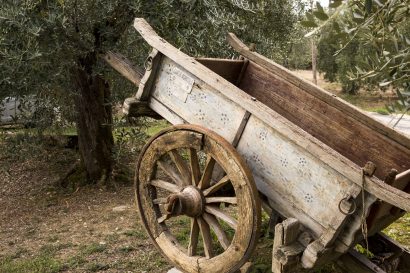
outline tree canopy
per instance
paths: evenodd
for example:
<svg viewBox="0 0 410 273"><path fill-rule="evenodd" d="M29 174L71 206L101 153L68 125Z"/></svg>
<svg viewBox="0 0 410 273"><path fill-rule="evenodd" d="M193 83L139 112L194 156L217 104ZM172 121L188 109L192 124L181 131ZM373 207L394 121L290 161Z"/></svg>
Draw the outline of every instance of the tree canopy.
<svg viewBox="0 0 410 273"><path fill-rule="evenodd" d="M112 105L135 93L136 87L127 82L109 68L101 57L109 50L118 51L130 58L137 64L141 65L147 56L149 49L131 26L135 17L145 17L160 35L189 54L195 56L208 56L231 57L233 53L225 41L226 32L232 31L248 42L256 43L258 50L268 56L278 60L285 59L286 47L297 20L298 12L303 9L302 1L278 0L274 2L266 0L81 0L66 1L62 0L3 0L0 13L0 99L7 96L19 97L29 94L36 94L38 98L45 97L61 109L64 115L76 122L82 160L93 181L109 175L113 138L111 133L112 115L111 109Z"/></svg>
<svg viewBox="0 0 410 273"><path fill-rule="evenodd" d="M332 0L329 6L331 11L325 11L318 3L313 11L307 13L306 20L302 23L308 27L317 28L311 33L326 33L330 26L337 37L339 42L335 55L339 54L357 42L360 46L355 55L361 55L362 60L350 68L350 79L358 81L377 82L380 87L393 87L402 99L402 106L408 109L408 102L404 97L410 95L410 20L410 0L401 1L395 0L352 0L348 1Z"/></svg>
<svg viewBox="0 0 410 273"><path fill-rule="evenodd" d="M194 0L118 1L99 0L93 1L77 0L73 1L17 0L5 0L0 13L1 50L0 79L1 83L0 96L28 94L34 91L66 93L72 89L68 71L74 65L77 58L96 51L101 54L108 49L117 49L141 64L147 53L147 49L132 27L132 21L135 16L146 18L162 36L189 54L196 56L214 56L225 57L233 55L224 38L228 31L234 32L247 41L257 44L258 50L279 60L293 29L297 18L297 7L292 0L279 0L274 3L270 1L232 1L228 0L220 1L213 0L205 1ZM104 69L97 72L103 73Z"/></svg>

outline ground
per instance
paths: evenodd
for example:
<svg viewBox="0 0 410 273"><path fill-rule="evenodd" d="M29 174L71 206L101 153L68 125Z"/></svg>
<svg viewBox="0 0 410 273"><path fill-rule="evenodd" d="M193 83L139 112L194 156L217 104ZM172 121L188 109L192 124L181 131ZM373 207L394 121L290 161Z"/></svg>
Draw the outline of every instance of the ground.
<svg viewBox="0 0 410 273"><path fill-rule="evenodd" d="M114 185L108 188L100 185L84 185L81 171L73 175L67 187L62 187L57 183L59 179L78 159L76 150L65 148L64 139L45 136L40 137L37 133L19 129L0 129L0 273L27 272L154 272L166 272L171 267L153 246L140 222L134 200L134 194L132 182L132 170L140 148L147 136L138 135L140 142L129 141L135 136L128 130L116 130L117 149L116 160L122 163L122 169L116 170ZM254 272L270 272L270 259L272 244L272 235L266 235L264 230L253 259L255 265ZM386 230L391 237L410 247L410 216L406 215ZM144 131L149 135L166 125L163 121ZM320 272L336 272L332 265ZM262 227L267 228L266 216Z"/></svg>
<svg viewBox="0 0 410 273"><path fill-rule="evenodd" d="M76 152L54 143L38 143L28 137L21 136L22 142L18 142L15 135L3 135L0 156L0 185L2 185L0 192L0 221L1 225L0 238L0 272L95 272L99 271L112 272L161 272L170 267L154 248L140 224L134 203L133 183L125 182L117 183L116 189L107 189L97 185L85 186L78 184L63 188L54 183L77 158ZM9 154L14 149L13 157ZM7 145L10 149L3 149ZM130 166L135 162L130 161Z"/></svg>

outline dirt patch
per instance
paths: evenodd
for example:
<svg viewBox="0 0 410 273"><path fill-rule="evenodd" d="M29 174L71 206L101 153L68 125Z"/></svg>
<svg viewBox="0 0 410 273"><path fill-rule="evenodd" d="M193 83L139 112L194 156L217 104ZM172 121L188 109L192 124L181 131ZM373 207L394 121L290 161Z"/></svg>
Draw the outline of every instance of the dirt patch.
<svg viewBox="0 0 410 273"><path fill-rule="evenodd" d="M65 149L58 145L47 145L47 143L36 143L29 139L18 141L14 135L3 135L1 145L0 162L0 205L1 209L0 214L0 272L95 272L99 271L110 272L163 272L170 267L154 247L140 224L135 205L133 188L131 184L117 183L116 190L109 190L96 186L79 186L81 181L65 189L53 184L77 158L75 151ZM133 164L132 159L129 164Z"/></svg>

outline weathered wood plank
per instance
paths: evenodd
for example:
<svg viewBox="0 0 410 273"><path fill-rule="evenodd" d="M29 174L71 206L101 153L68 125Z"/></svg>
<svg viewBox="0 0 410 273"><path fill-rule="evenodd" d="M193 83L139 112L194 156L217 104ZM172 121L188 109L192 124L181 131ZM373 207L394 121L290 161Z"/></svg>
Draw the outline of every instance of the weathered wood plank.
<svg viewBox="0 0 410 273"><path fill-rule="evenodd" d="M254 63L250 62L241 84L240 88L258 100L262 101L268 106L298 126L358 165L363 166L369 160L375 163L377 167L376 176L383 179L392 168L396 169L400 172L410 168L410 149L400 144L370 127L366 124L359 122L353 117L347 114L344 109L340 109L307 92L301 87L297 86Z"/></svg>
<svg viewBox="0 0 410 273"><path fill-rule="evenodd" d="M150 108L148 103L146 102L138 101L136 98L132 97L133 98L129 98L125 99L123 106L123 113L127 115L129 117L143 117L141 116L150 117L156 119L163 119L159 114Z"/></svg>
<svg viewBox="0 0 410 273"><path fill-rule="evenodd" d="M364 273L386 273L386 272L373 263L364 255L357 252L356 250L352 249L346 254L345 254L338 259L337 264L347 272Z"/></svg>
<svg viewBox="0 0 410 273"><path fill-rule="evenodd" d="M196 77L191 75L189 71L176 64L168 58L164 57L158 73L156 83L152 91L151 99L154 99L164 105L176 115L187 121L189 123L201 125L211 129L221 135L229 141L233 140L242 121L242 118L245 114L245 110L220 94L218 91L206 84Z"/></svg>
<svg viewBox="0 0 410 273"><path fill-rule="evenodd" d="M276 249L283 245L284 232L283 225L280 223L275 226L275 233L273 245L273 251L272 255L274 254L275 249ZM282 273L282 265L279 260L272 256L272 271L274 273Z"/></svg>
<svg viewBox="0 0 410 273"><path fill-rule="evenodd" d="M175 125L181 124L185 124L187 122L186 121L170 109L154 98L150 97L152 98L149 101L149 107L155 111L155 112L160 113L161 116L171 123Z"/></svg>
<svg viewBox="0 0 410 273"><path fill-rule="evenodd" d="M148 57L145 63L145 67L146 71L143 77L140 82L137 94L136 95L136 99L140 100L141 101L146 101L149 99L151 92L153 86L156 79L157 73L163 56L158 50L154 48Z"/></svg>
<svg viewBox="0 0 410 273"><path fill-rule="evenodd" d="M103 56L104 60L118 72L130 81L135 85L138 86L144 74L144 70L141 68L133 65L131 61L121 54L110 51L109 51Z"/></svg>
<svg viewBox="0 0 410 273"><path fill-rule="evenodd" d="M356 107L352 105L310 82L299 77L294 74L289 70L267 58L251 50L241 41L233 33L229 33L227 39L229 44L238 52L245 57L257 63L277 75L296 86L304 89L305 91L327 103L343 111L344 113L353 117L357 120L377 131L379 133L387 136L402 145L410 149L410 139L401 133L380 123Z"/></svg>
<svg viewBox="0 0 410 273"><path fill-rule="evenodd" d="M272 200L276 202L274 208L282 215L288 218L295 218L319 234L326 228L332 228L335 232L347 216L339 211L338 204L346 195L355 194L350 190L352 183L347 179L315 157L309 154L303 149L291 143L286 136L283 136L253 116L251 116L239 142L237 149L243 156L255 175L255 180L261 191ZM356 195L360 192L360 187L354 186L352 190L356 189ZM311 219L304 219L303 215L308 215Z"/></svg>
<svg viewBox="0 0 410 273"><path fill-rule="evenodd" d="M275 226L275 234L273 246L272 257L272 271L275 273L284 273L296 270L298 258L305 248L305 247L298 242L297 243L297 239L300 234L300 224L298 220L293 218L289 218L280 223Z"/></svg>

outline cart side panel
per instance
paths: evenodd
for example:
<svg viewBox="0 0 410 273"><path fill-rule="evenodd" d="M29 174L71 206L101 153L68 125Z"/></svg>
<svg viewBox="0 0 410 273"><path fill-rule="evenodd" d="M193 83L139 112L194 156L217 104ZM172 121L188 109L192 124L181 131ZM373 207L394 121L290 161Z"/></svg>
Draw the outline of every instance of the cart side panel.
<svg viewBox="0 0 410 273"><path fill-rule="evenodd" d="M274 208L286 217L294 217L298 219L318 237L330 233L330 240L335 239L348 217L339 211L338 205L341 200L348 196L357 197L361 188L327 165L319 158L312 156L307 150L280 133L252 114L245 127L238 144L237 148L240 154L244 157L251 168L259 190L275 203ZM226 139L232 142L246 114L239 101L235 102L231 100L200 80L168 58L164 56L156 78L150 98L150 106L173 124L190 123L204 126L218 133Z"/></svg>
<svg viewBox="0 0 410 273"><path fill-rule="evenodd" d="M275 209L285 216L299 219L306 226L312 228L318 235L326 229L332 230L335 234L347 217L338 208L339 202L348 195L356 196L360 192L360 188L317 158L313 156L306 150L297 145L255 117L251 116L237 148L252 170L259 190L275 203Z"/></svg>
<svg viewBox="0 0 410 273"><path fill-rule="evenodd" d="M392 168L396 169L400 172L404 171L410 168L410 150L380 133L372 129L336 108L306 92L302 89L283 79L252 62L250 62L244 75L240 88L264 103L271 108L321 141L334 149L360 166L364 166L367 161L373 161L377 166L376 176L383 179Z"/></svg>
<svg viewBox="0 0 410 273"><path fill-rule="evenodd" d="M164 57L157 76L151 95L150 106L172 123L179 123L183 122L201 125L211 129L221 135L227 140L232 142L242 121L246 111L241 107L227 98L217 91L206 84L178 65L168 58Z"/></svg>

